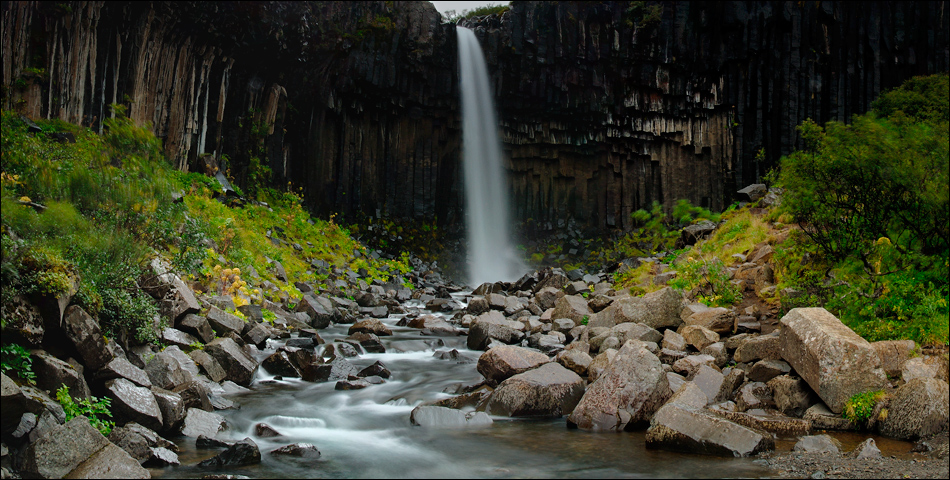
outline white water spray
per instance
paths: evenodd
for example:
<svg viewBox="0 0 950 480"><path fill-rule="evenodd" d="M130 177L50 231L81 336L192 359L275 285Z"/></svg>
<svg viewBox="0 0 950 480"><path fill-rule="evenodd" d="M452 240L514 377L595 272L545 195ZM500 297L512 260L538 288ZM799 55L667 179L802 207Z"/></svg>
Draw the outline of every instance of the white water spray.
<svg viewBox="0 0 950 480"><path fill-rule="evenodd" d="M497 124L485 60L477 39L471 30L457 26L462 104L463 157L465 182L467 231L469 254L469 283L474 286L487 282L516 280L525 270L511 244L508 193Z"/></svg>

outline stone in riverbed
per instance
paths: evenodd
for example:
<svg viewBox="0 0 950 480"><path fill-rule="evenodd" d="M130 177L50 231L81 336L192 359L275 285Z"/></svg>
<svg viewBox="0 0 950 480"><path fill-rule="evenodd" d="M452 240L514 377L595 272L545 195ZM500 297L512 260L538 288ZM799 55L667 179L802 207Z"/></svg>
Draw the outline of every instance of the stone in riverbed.
<svg viewBox="0 0 950 480"><path fill-rule="evenodd" d="M793 451L804 453L829 453L836 454L840 453L841 443L835 439L827 435L810 435L801 437L793 447Z"/></svg>
<svg viewBox="0 0 950 480"><path fill-rule="evenodd" d="M741 425L694 406L684 405L679 402L670 402L659 409L653 417L646 435L646 446L650 448L714 455L744 457L770 450L775 446L771 436Z"/></svg>
<svg viewBox="0 0 950 480"><path fill-rule="evenodd" d="M629 340L618 352L613 360L600 376L590 385L568 419L569 423L585 430L598 431L621 431L627 427L646 422L671 394L668 381L659 359L648 350L642 341Z"/></svg>
<svg viewBox="0 0 950 480"><path fill-rule="evenodd" d="M873 347L825 309L820 308L795 308L783 317L780 338L782 356L807 383L833 412L840 413L846 401L855 394L882 389L887 380L880 366L880 358Z"/></svg>
<svg viewBox="0 0 950 480"><path fill-rule="evenodd" d="M547 355L531 349L508 345L491 348L479 357L476 368L484 377L495 384L499 383L514 375L530 370L550 361Z"/></svg>
<svg viewBox="0 0 950 480"><path fill-rule="evenodd" d="M319 458L321 454L315 446L309 443L295 443L277 448L269 452L270 455L292 457L310 460Z"/></svg>
<svg viewBox="0 0 950 480"><path fill-rule="evenodd" d="M505 344L512 344L521 340L524 336L523 330L525 328L523 323L515 321L506 320L501 312L493 310L477 317L471 324L467 340L467 345L469 349L476 350L485 350L493 338Z"/></svg>
<svg viewBox="0 0 950 480"><path fill-rule="evenodd" d="M432 428L478 428L492 425L493 422L489 416L483 412L474 412L466 413L459 410L438 406L425 405L414 408L410 414L411 425Z"/></svg>
<svg viewBox="0 0 950 480"><path fill-rule="evenodd" d="M206 345L204 351L214 358L227 374L227 378L240 385L245 386L249 385L258 366L257 362L243 351L232 338L218 338Z"/></svg>
<svg viewBox="0 0 950 480"><path fill-rule="evenodd" d="M573 410L584 393L584 381L575 373L554 362L550 362L528 371L513 376L502 382L494 391L488 401L486 412L493 415L505 415L511 417L559 417L569 413Z"/></svg>
<svg viewBox="0 0 950 480"><path fill-rule="evenodd" d="M161 410L154 395L148 388L140 387L123 378L106 381L105 386L106 393L112 400L113 414L118 422L133 421L153 430L160 431L163 427L163 418Z"/></svg>
<svg viewBox="0 0 950 480"><path fill-rule="evenodd" d="M189 408L186 413L184 426L181 432L184 436L197 438L203 435L212 438L227 428L227 423L221 415L194 408Z"/></svg>
<svg viewBox="0 0 950 480"><path fill-rule="evenodd" d="M200 462L197 466L206 467L233 466L249 465L261 463L261 455L257 444L248 437L230 446L223 452L214 457Z"/></svg>
<svg viewBox="0 0 950 480"><path fill-rule="evenodd" d="M879 429L883 435L908 440L915 440L947 429L950 416L950 388L947 383L941 380L930 378L916 378L897 389L889 404L887 417L880 425Z"/></svg>
<svg viewBox="0 0 950 480"><path fill-rule="evenodd" d="M358 332L374 334L378 336L392 336L392 330L388 328L385 324L378 319L374 318L369 318L357 322L350 327L348 331L348 336Z"/></svg>

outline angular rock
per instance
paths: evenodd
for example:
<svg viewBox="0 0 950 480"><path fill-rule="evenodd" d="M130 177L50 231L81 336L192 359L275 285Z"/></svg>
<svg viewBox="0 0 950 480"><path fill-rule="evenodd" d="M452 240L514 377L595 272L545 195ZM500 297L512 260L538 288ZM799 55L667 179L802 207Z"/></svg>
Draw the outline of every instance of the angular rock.
<svg viewBox="0 0 950 480"><path fill-rule="evenodd" d="M724 380L719 393L713 401L714 402L720 402L732 399L736 391L742 384L745 380L745 372L736 368L727 372L723 371L724 375Z"/></svg>
<svg viewBox="0 0 950 480"><path fill-rule="evenodd" d="M907 440L915 440L947 429L950 421L950 386L944 381L931 378L916 378L897 389L888 406L888 413L886 419L878 426L882 435Z"/></svg>
<svg viewBox="0 0 950 480"><path fill-rule="evenodd" d="M162 421L163 427L162 432L178 433L182 427L186 411L185 403L181 396L177 393L152 386L150 389L162 414Z"/></svg>
<svg viewBox="0 0 950 480"><path fill-rule="evenodd" d="M678 351L685 351L687 347L687 342L684 337L672 329L665 330L661 345L663 349L668 349Z"/></svg>
<svg viewBox="0 0 950 480"><path fill-rule="evenodd" d="M177 329L194 336L203 343L208 343L214 339L214 332L209 322L206 317L201 316L194 314L186 314L176 323Z"/></svg>
<svg viewBox="0 0 950 480"><path fill-rule="evenodd" d="M213 439L220 432L227 428L227 422L221 415L194 408L189 408L186 412L184 424L181 434L188 437L198 438L202 435Z"/></svg>
<svg viewBox="0 0 950 480"><path fill-rule="evenodd" d="M210 379L217 384L227 378L227 373L214 357L211 356L206 352L202 350L194 350L188 354L206 375Z"/></svg>
<svg viewBox="0 0 950 480"><path fill-rule="evenodd" d="M780 336L782 356L807 383L833 412L840 413L846 401L855 394L881 389L886 384L886 378L880 366L880 358L873 347L825 309L820 308L795 308L783 317Z"/></svg>
<svg viewBox="0 0 950 480"><path fill-rule="evenodd" d="M149 471L144 468L126 452L115 445L109 443L71 471L66 478L105 478L128 479L146 479L151 478Z"/></svg>
<svg viewBox="0 0 950 480"><path fill-rule="evenodd" d="M642 323L651 328L657 329L664 328L675 328L683 323L680 314L682 310L682 295L668 286L658 291L649 293L641 297L628 297L617 299L608 307L590 318L588 326L600 326L611 327L624 322Z"/></svg>
<svg viewBox="0 0 950 480"><path fill-rule="evenodd" d="M650 422L650 426L646 434L646 447L651 448L702 454L738 457L745 457L773 449L774 442L771 436L743 426L698 408L682 405L678 403L669 403L658 410Z"/></svg>
<svg viewBox="0 0 950 480"><path fill-rule="evenodd" d="M774 402L771 391L766 383L756 382L750 382L742 386L736 396L736 403L738 411L744 411L752 409L762 408L774 406Z"/></svg>
<svg viewBox="0 0 950 480"><path fill-rule="evenodd" d="M723 342L717 342L706 346L700 352L701 354L712 356L717 367L722 368L726 366L729 362L731 357Z"/></svg>
<svg viewBox="0 0 950 480"><path fill-rule="evenodd" d="M706 347L717 342L719 342L720 338L719 334L701 325L688 325L683 327L680 333L687 343L692 346L701 351Z"/></svg>
<svg viewBox="0 0 950 480"><path fill-rule="evenodd" d="M204 384L198 381L190 381L176 387L173 391L181 397L183 407L182 412L182 421L188 408L198 408L209 412L213 411L213 407L211 403L211 392Z"/></svg>
<svg viewBox="0 0 950 480"><path fill-rule="evenodd" d="M786 362L779 360L760 360L753 365L747 376L750 381L757 382L766 382L778 376L787 374L791 371L791 367Z"/></svg>
<svg viewBox="0 0 950 480"><path fill-rule="evenodd" d="M736 349L734 355L734 360L738 363L750 363L758 360L767 359L782 360L782 349L783 342L777 331L771 334L749 337L745 338Z"/></svg>
<svg viewBox="0 0 950 480"><path fill-rule="evenodd" d="M554 362L550 362L528 371L512 376L501 383L493 392L487 403L486 412L492 415L502 415L512 417L559 417L569 413L573 410L584 393L584 381L575 373Z"/></svg>
<svg viewBox="0 0 950 480"><path fill-rule="evenodd" d="M802 437L797 441L792 451L804 453L823 453L840 454L841 443L834 438L827 435L812 435Z"/></svg>
<svg viewBox="0 0 950 480"><path fill-rule="evenodd" d="M28 446L24 454L21 472L26 478L63 478L81 464L110 443L102 434L91 425L86 417L78 416L63 425L57 425L44 435Z"/></svg>
<svg viewBox="0 0 950 480"><path fill-rule="evenodd" d="M881 458L882 454L873 438L868 438L856 447L853 451L849 453L849 457L860 459L870 459Z"/></svg>
<svg viewBox="0 0 950 480"><path fill-rule="evenodd" d="M354 376L358 374L357 368L341 356L336 356L327 363L319 364L312 364L302 372L302 378L307 381L316 382L346 380L352 375Z"/></svg>
<svg viewBox="0 0 950 480"><path fill-rule="evenodd" d="M107 347L98 322L78 306L72 305L66 309L63 319L63 330L82 358L84 365L94 371L104 366L114 358L113 354Z"/></svg>
<svg viewBox="0 0 950 480"><path fill-rule="evenodd" d="M423 330L422 335L451 336L455 336L460 333L454 326L443 319L434 315L421 315L421 316L409 322L408 327L413 328L418 328Z"/></svg>
<svg viewBox="0 0 950 480"><path fill-rule="evenodd" d="M13 298L11 302L0 305L0 314L4 320L0 333L5 342L15 343L28 348L41 346L45 332L45 325L43 317L39 309L31 302L22 296L18 295Z"/></svg>
<svg viewBox="0 0 950 480"><path fill-rule="evenodd" d="M554 311L552 313L552 318L567 318L572 320L576 326L582 323L585 317L589 319L593 313L589 308L587 304L587 300L581 296L577 295L565 295L555 301Z"/></svg>
<svg viewBox="0 0 950 480"><path fill-rule="evenodd" d="M158 468L169 466L177 466L181 464L176 453L164 447L150 447L150 457L144 462L143 466ZM150 476L144 478L151 478Z"/></svg>
<svg viewBox="0 0 950 480"><path fill-rule="evenodd" d="M170 327L162 330L161 335L161 339L164 344L177 346L181 348L188 348L192 345L198 343L198 339L195 337L183 331Z"/></svg>
<svg viewBox="0 0 950 480"><path fill-rule="evenodd" d="M825 404L819 401L818 403L808 408L802 418L808 421L812 424L812 428L818 430L839 430L846 431L855 430L858 428L849 420L844 418L839 414L835 414L829 410Z"/></svg>
<svg viewBox="0 0 950 480"><path fill-rule="evenodd" d="M923 357L916 357L908 360L903 364L900 374L905 383L917 378L937 378L939 373L939 367L936 365L926 363Z"/></svg>
<svg viewBox="0 0 950 480"><path fill-rule="evenodd" d="M506 320L500 312L493 310L479 316L471 324L467 341L468 348L474 350L485 350L493 338L494 339L506 344L511 344L521 340L524 336L523 331L525 326L520 322Z"/></svg>
<svg viewBox="0 0 950 480"><path fill-rule="evenodd" d="M257 362L249 356L230 338L218 338L209 343L205 346L204 351L217 361L227 374L227 378L240 385L245 386L249 385L258 366Z"/></svg>
<svg viewBox="0 0 950 480"><path fill-rule="evenodd" d="M0 374L0 399L3 407L0 411L0 430L4 435L14 431L20 423L22 417L29 409L27 398L14 380L4 374Z"/></svg>
<svg viewBox="0 0 950 480"><path fill-rule="evenodd" d="M731 310L719 307L702 310L694 313L687 318L684 323L687 325L695 325L704 327L719 334L728 334L733 332L735 326L736 314Z"/></svg>
<svg viewBox="0 0 950 480"><path fill-rule="evenodd" d="M349 328L348 333L350 335L360 332L364 333L373 334L380 336L392 336L392 330L382 322L374 317L369 319L365 319L355 323Z"/></svg>
<svg viewBox="0 0 950 480"><path fill-rule="evenodd" d="M32 369L35 374L36 386L54 395L56 390L65 385L69 388L70 396L77 400L90 397L90 390L82 373L76 367L45 352L35 352L31 354L32 364Z"/></svg>
<svg viewBox="0 0 950 480"><path fill-rule="evenodd" d="M172 355L163 351L156 354L149 360L145 367L145 371L153 385L169 390L194 379L190 373L183 369L177 359Z"/></svg>
<svg viewBox="0 0 950 480"><path fill-rule="evenodd" d="M587 376L590 383L594 382L607 368L617 354L617 350L613 349L607 349L606 351L602 352L595 357L588 368Z"/></svg>
<svg viewBox="0 0 950 480"><path fill-rule="evenodd" d="M198 466L205 467L237 466L257 464L261 462L261 456L260 451L257 445L252 439L248 437L230 446L223 452L209 459L199 462Z"/></svg>
<svg viewBox="0 0 950 480"><path fill-rule="evenodd" d="M483 412L474 412L466 413L459 410L438 406L418 406L411 411L410 416L411 425L432 428L478 428L491 426L493 422L489 416Z"/></svg>
<svg viewBox="0 0 950 480"><path fill-rule="evenodd" d="M360 351L357 350L358 347L353 344L345 342L338 342L340 341L325 345L321 353L321 357L331 359L336 357L351 358L355 358L360 356Z"/></svg>
<svg viewBox="0 0 950 480"><path fill-rule="evenodd" d="M142 387L151 387L152 384L146 372L140 368L136 367L123 356L117 356L106 365L97 371L94 376L94 380L107 380L117 378L124 378Z"/></svg>
<svg viewBox="0 0 950 480"><path fill-rule="evenodd" d="M773 398L777 409L786 415L793 417L801 418L809 407L817 402L817 398L803 379L783 375L770 379L767 384L773 393Z"/></svg>
<svg viewBox="0 0 950 480"><path fill-rule="evenodd" d="M190 287L178 276L172 274L170 288L166 294L159 300L159 308L162 315L170 320L170 323L174 324L185 315L198 313L201 306Z"/></svg>
<svg viewBox="0 0 950 480"><path fill-rule="evenodd" d="M113 414L119 424L129 421L138 423L152 430L161 431L164 425L162 413L156 398L148 388L140 387L123 378L108 380L105 384L105 389L108 397L112 399L112 405Z"/></svg>
<svg viewBox="0 0 950 480"><path fill-rule="evenodd" d="M392 374L385 366L382 362L378 361L358 372L357 376L361 377L378 376L384 378L390 378Z"/></svg>
<svg viewBox="0 0 950 480"><path fill-rule="evenodd" d="M547 355L534 350L515 346L506 345L489 349L479 357L476 368L484 377L494 384L499 383L512 376L535 368L550 361Z"/></svg>
<svg viewBox="0 0 950 480"><path fill-rule="evenodd" d="M269 454L276 456L285 456L299 458L309 460L314 460L321 457L321 452L313 445L309 443L293 443L295 444L286 445L270 451Z"/></svg>
<svg viewBox="0 0 950 480"><path fill-rule="evenodd" d="M225 337L232 333L241 334L245 326L244 320L221 309L215 306L211 306L208 311L206 316L207 320L214 331L221 337Z"/></svg>
<svg viewBox="0 0 950 480"><path fill-rule="evenodd" d="M125 451L133 458L141 464L145 463L151 456L151 447L148 441L145 437L134 430L123 426L124 427L117 427L112 430L107 438L111 442Z"/></svg>
<svg viewBox="0 0 950 480"><path fill-rule="evenodd" d="M589 368L593 360L590 355L578 349L560 351L556 357L557 362L579 375L586 376Z"/></svg>
<svg viewBox="0 0 950 480"><path fill-rule="evenodd" d="M715 359L711 356L699 354L700 355L690 355L684 358L680 359L673 363L672 368L674 372L679 373L691 381L702 366L708 366L715 369Z"/></svg>
<svg viewBox="0 0 950 480"><path fill-rule="evenodd" d="M298 378L301 377L301 371L293 363L290 359L286 351L277 351L269 356L262 362L261 366L269 373L286 377Z"/></svg>
<svg viewBox="0 0 950 480"><path fill-rule="evenodd" d="M675 395L685 384L690 383L686 378L679 374L671 372L666 372L667 378L671 392Z"/></svg>
<svg viewBox="0 0 950 480"><path fill-rule="evenodd" d="M671 394L667 378L658 358L647 350L643 342L628 341L618 352L613 360L606 369L587 389L577 406L567 420L581 429L595 431L621 431L627 427L647 422L656 411Z"/></svg>
<svg viewBox="0 0 950 480"><path fill-rule="evenodd" d="M688 356L687 352L679 350L675 350L668 348L662 348L657 355L661 362L668 365L671 365L680 360Z"/></svg>
<svg viewBox="0 0 950 480"><path fill-rule="evenodd" d="M743 412L731 411L725 411L714 407L713 411L719 415L741 425L760 431L767 432L786 437L791 436L795 436L807 434L811 428L811 423L803 419L787 417L777 411L768 409L754 409Z"/></svg>
<svg viewBox="0 0 950 480"><path fill-rule="evenodd" d="M664 337L659 331L641 323L633 323L627 322L616 325L610 329L611 334L617 337L621 346L628 340L639 340L645 342L660 343Z"/></svg>
<svg viewBox="0 0 950 480"><path fill-rule="evenodd" d="M312 328L321 329L328 327L332 323L339 323L343 316L339 310L334 306L330 300L324 297L310 294L305 294L295 311L305 313L310 317Z"/></svg>
<svg viewBox="0 0 950 480"><path fill-rule="evenodd" d="M254 431L256 436L266 438L276 437L280 437L283 435L271 426L265 423L261 422L254 425Z"/></svg>
<svg viewBox="0 0 950 480"><path fill-rule="evenodd" d="M707 365L701 365L691 381L707 396L707 403L711 403L717 401L725 379L725 377L722 373Z"/></svg>

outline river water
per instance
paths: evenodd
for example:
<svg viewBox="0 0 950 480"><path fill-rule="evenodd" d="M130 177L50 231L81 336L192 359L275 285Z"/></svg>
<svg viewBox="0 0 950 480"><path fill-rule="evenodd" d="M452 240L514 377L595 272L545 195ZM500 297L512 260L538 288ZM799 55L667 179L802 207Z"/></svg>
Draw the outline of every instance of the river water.
<svg viewBox="0 0 950 480"><path fill-rule="evenodd" d="M241 408L217 412L226 417L231 427L218 437L237 441L249 436L261 447L262 464L242 467L199 468L193 465L219 452L196 449L194 438L180 437L171 439L179 446L181 466L150 470L155 478L194 478L209 474L235 474L258 478L557 478L573 477L630 478L680 477L684 478L761 477L771 473L753 460L690 455L645 449L644 432L597 434L567 428L565 419L511 419L493 416L494 424L487 428L463 430L429 429L410 425L410 411L418 405L450 396L442 391L460 384L471 385L483 380L474 365L481 352L466 349L465 337L425 337L417 329L395 326L405 313L382 320L393 330L393 336L381 337L387 353L367 354L349 360L360 369L380 360L392 373L392 378L381 384L354 391L335 391L335 382L312 383L294 379L276 380L261 367L248 392L227 395ZM303 461L268 455L269 451L284 445L299 442L312 443L323 453L319 459ZM253 435L253 425L264 421L282 434L284 438L261 438ZM327 343L347 336L348 325L335 325L320 331ZM472 361L467 363L434 358L435 351L454 349ZM284 342L268 341L268 347L257 356L262 360ZM415 300L406 304L407 311L422 311L423 305Z"/></svg>

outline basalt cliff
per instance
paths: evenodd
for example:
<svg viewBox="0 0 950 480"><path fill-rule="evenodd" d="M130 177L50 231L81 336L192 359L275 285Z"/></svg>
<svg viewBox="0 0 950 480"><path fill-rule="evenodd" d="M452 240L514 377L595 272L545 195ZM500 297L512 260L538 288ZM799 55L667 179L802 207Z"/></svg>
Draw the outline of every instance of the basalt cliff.
<svg viewBox="0 0 950 480"><path fill-rule="evenodd" d="M799 142L794 128L804 119L844 121L867 110L878 94L912 76L947 71L950 61L948 2L768 2L514 2L505 14L462 21L479 37L489 65L515 202L515 219L538 233L571 223L597 231L631 227L629 213L656 200L669 207L680 197L713 209L729 205L736 189L757 181ZM3 2L2 9L3 105L31 117L57 118L99 129L112 104L124 105L131 119L151 126L163 140L166 156L180 169L198 170L220 166L242 187L265 176L269 166L274 184L302 187L314 211L437 220L444 225L461 224L462 188L456 26L444 22L429 2Z"/></svg>

